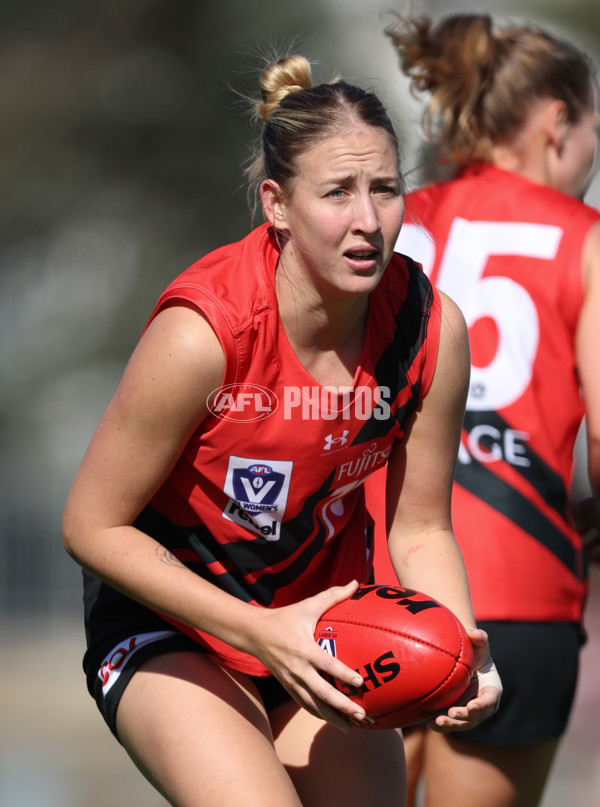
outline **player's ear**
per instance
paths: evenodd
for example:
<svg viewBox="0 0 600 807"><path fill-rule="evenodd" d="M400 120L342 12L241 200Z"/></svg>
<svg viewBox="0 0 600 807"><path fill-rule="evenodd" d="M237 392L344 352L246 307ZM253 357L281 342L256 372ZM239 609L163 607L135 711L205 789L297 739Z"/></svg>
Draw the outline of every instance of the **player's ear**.
<svg viewBox="0 0 600 807"><path fill-rule="evenodd" d="M272 179L266 179L261 183L260 188L261 202L266 219L278 230L287 230L286 207L284 201L284 194L279 184Z"/></svg>
<svg viewBox="0 0 600 807"><path fill-rule="evenodd" d="M559 99L552 99L547 105L544 116L544 122L546 135L549 143L555 148L556 152L561 155L569 129L568 111L565 102Z"/></svg>

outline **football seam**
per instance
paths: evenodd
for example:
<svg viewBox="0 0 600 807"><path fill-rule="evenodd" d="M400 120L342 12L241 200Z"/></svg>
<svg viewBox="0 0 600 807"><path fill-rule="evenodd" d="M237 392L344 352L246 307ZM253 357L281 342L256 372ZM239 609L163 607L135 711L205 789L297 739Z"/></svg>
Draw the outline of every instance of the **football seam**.
<svg viewBox="0 0 600 807"><path fill-rule="evenodd" d="M462 654L464 643L462 635L460 637L460 654L459 658L455 658L455 663L453 669L447 674L446 678L424 696L412 700L407 703L405 708L431 697L433 695L441 688L445 685L448 680L455 674L458 667L463 667L468 670L468 667L460 657ZM378 716L380 717L384 717L394 712L396 710L390 710ZM438 646L431 643L424 643L436 648ZM453 658L455 657L447 651L444 651Z"/></svg>
<svg viewBox="0 0 600 807"><path fill-rule="evenodd" d="M351 625L373 629L414 640L424 645L435 649L449 656L459 663L459 659L455 657L453 653L442 647L432 642L415 635L403 631L381 626L381 625L346 619L343 621L334 619L332 620L321 620L324 622L338 623L340 625ZM462 656L463 639L459 632L460 648L459 658L461 654Z"/></svg>
<svg viewBox="0 0 600 807"><path fill-rule="evenodd" d="M457 660L455 665L451 672L447 675L445 679L439 683L436 687L423 696L412 700L412 701L407 702L404 708L408 708L415 704L428 698L435 694L448 680L456 671L458 666L466 666ZM388 711L380 714L379 717L384 717L395 712L396 710L392 709Z"/></svg>
<svg viewBox="0 0 600 807"><path fill-rule="evenodd" d="M344 621L334 619L330 620L321 620L324 622L337 623L339 625L351 625L369 628L418 641L422 644L437 650L448 656L454 660L454 666L444 679L424 695L407 702L404 708L408 708L422 700L429 698L442 688L450 678L456 671L458 666L467 667L461 659L464 642L462 636L459 631L460 650L458 659L449 651L440 646L409 633L391 628L387 628L380 625L345 618ZM397 710L391 709L380 714L379 717L383 718L393 713Z"/></svg>

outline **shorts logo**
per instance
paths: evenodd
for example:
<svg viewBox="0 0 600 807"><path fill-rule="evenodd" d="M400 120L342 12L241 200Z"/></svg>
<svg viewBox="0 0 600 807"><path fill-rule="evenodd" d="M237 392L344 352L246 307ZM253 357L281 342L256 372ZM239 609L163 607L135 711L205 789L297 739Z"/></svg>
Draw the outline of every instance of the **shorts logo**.
<svg viewBox="0 0 600 807"><path fill-rule="evenodd" d="M229 497L229 501L222 514L224 518L234 522L272 542L280 538L280 527L286 508L293 462L289 461L269 461L230 456L224 491Z"/></svg>
<svg viewBox="0 0 600 807"><path fill-rule="evenodd" d="M156 631L132 636L113 648L100 665L98 676L102 682L102 691L105 696L117 681L123 669L132 657L140 648L153 642L159 641L178 634L174 631Z"/></svg>

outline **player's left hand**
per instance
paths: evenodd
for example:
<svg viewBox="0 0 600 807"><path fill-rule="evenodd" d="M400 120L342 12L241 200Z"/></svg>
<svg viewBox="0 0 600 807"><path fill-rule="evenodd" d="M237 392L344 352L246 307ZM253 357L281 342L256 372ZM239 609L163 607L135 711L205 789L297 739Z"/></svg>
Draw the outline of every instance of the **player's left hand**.
<svg viewBox="0 0 600 807"><path fill-rule="evenodd" d="M463 731L471 729L492 715L497 711L502 693L502 685L501 681L491 657L487 633L480 629L469 629L468 631L474 650L474 670L469 687L459 703L451 707L446 714L440 715L427 723L428 727L441 733L448 733L454 731Z"/></svg>

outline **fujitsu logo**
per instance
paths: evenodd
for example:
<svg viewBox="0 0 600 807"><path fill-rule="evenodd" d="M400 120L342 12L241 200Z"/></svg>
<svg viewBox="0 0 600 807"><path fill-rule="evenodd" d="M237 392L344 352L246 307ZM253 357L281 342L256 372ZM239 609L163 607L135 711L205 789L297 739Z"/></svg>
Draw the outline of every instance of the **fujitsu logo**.
<svg viewBox="0 0 600 807"><path fill-rule="evenodd" d="M377 468L386 463L392 448L391 444L379 449L377 443L373 442L368 448L363 451L362 455L341 464L339 468L337 479L340 480L346 478L361 478L367 476Z"/></svg>

